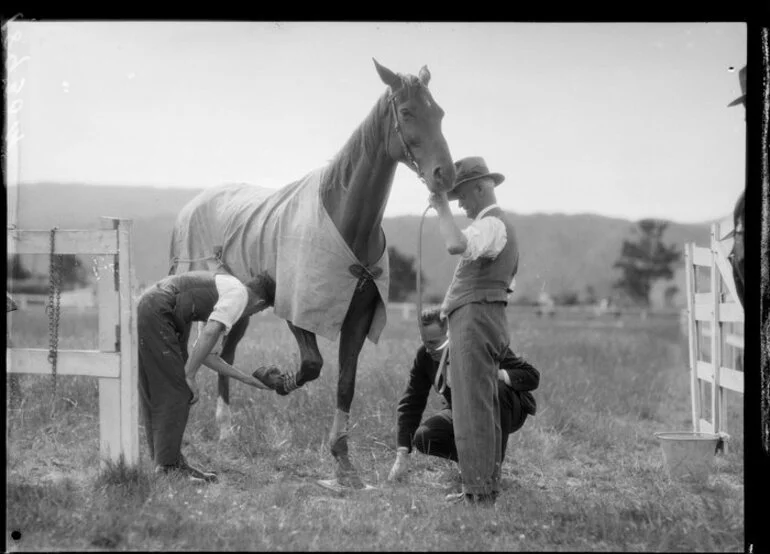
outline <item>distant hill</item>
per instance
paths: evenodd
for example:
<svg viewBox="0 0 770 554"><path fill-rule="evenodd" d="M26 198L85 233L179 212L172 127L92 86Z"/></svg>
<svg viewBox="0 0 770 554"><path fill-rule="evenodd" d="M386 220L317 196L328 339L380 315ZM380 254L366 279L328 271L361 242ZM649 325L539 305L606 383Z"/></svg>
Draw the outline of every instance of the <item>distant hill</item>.
<svg viewBox="0 0 770 554"><path fill-rule="evenodd" d="M22 228L98 228L100 215L134 219L135 272L139 283L147 284L167 275L169 242L174 219L181 207L201 190L190 189L69 184L25 184L19 190L9 189L9 199L18 198L18 225ZM524 215L511 213L520 248L520 263L515 297L535 299L542 290L554 295L567 291L582 293L591 285L599 296L608 295L619 273L611 268L619 253L623 239L628 237L635 224L631 221L592 214L544 214ZM447 255L442 245L435 216L428 216L424 224L422 248L425 296L443 294L450 282L458 258ZM384 219L383 226L389 244L408 256L416 256L420 216L403 216ZM683 224L671 222L665 236L666 240L680 245L692 241L705 246L709 240L709 224ZM45 272L48 263L44 256L35 256L27 262L31 269ZM680 288L677 304L683 304L684 278L680 268L673 282ZM652 295L657 304L668 283L659 283ZM455 218L461 228L470 223L464 216Z"/></svg>

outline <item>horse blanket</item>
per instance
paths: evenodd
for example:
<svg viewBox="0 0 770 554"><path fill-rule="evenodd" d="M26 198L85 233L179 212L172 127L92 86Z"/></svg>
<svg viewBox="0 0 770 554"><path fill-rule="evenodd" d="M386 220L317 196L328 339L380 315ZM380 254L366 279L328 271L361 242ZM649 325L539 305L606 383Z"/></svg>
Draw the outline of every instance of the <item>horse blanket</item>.
<svg viewBox="0 0 770 554"><path fill-rule="evenodd" d="M386 246L377 263L365 268L355 256L328 215L321 199L321 184L325 168L321 168L278 190L247 184L228 184L206 189L182 209L172 235L171 256L180 258L176 273L196 269L215 269L217 260L187 261L210 257L221 247L221 259L229 272L244 282L260 274L267 274L275 283L274 313L298 327L330 340L336 340L356 288L362 275L372 279L379 292L378 304L367 337L376 344L385 325L389 282L389 266Z"/></svg>

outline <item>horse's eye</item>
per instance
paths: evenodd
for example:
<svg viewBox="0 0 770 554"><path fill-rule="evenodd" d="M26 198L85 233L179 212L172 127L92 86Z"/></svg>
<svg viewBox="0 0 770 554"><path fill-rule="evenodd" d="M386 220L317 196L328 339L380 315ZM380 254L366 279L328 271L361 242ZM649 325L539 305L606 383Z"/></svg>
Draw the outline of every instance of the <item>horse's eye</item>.
<svg viewBox="0 0 770 554"><path fill-rule="evenodd" d="M400 109L400 113L402 117L403 118L411 118L412 116L411 112L407 109L402 109L401 111Z"/></svg>

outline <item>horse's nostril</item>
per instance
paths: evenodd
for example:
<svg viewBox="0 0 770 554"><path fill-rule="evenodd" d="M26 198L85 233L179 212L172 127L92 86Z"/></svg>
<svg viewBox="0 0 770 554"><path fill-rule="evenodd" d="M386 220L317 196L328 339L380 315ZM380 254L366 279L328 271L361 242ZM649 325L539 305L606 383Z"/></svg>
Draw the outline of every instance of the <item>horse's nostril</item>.
<svg viewBox="0 0 770 554"><path fill-rule="evenodd" d="M433 174L433 176L436 181L441 181L443 174L442 167L438 166L434 169Z"/></svg>

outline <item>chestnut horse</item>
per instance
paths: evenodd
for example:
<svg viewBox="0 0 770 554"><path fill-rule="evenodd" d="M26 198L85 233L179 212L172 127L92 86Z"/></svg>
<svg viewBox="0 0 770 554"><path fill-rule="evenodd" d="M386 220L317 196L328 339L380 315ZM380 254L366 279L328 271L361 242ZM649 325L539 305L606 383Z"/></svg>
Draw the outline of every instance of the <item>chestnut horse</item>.
<svg viewBox="0 0 770 554"><path fill-rule="evenodd" d="M337 408L329 437L329 448L336 462L336 478L340 486L359 488L364 486L348 454L347 436L349 413L354 395L358 357L378 311L377 325L384 326L383 309L386 300L368 269L387 258L385 238L381 224L398 162L404 163L414 171L430 192L448 191L454 183L455 171L449 149L441 129L444 113L427 88L431 75L424 65L416 76L396 74L374 60L377 73L388 88L379 98L371 111L324 170L320 186L320 200L330 220L360 265L350 265L350 272L361 278L347 306L341 306L339 321L339 373L337 389ZM171 248L172 273L177 271L179 263L200 261L181 258L193 255L191 248L181 244L180 236L193 236L195 240L206 245L206 254L211 254L212 245L224 245L250 233L256 236L270 232L283 233L284 226L272 225L271 230L245 229L260 214L273 211L261 201L235 201L255 194L253 187L245 192L242 185L207 189L182 209L175 225ZM314 333L300 327L284 317L298 344L301 358L298 371L275 370L267 381L280 394L284 395L318 378L323 364ZM267 275L266 303L273 305L275 287L280 287L279 271L266 270L256 258L261 256L254 245L263 237L245 247L231 247L219 252L223 266L240 255L238 262L249 267L235 276ZM218 375L217 421L221 439L230 431L229 378ZM223 344L221 357L229 363L233 362L236 348L248 325L248 317L235 324ZM220 206L232 206L231 210L252 218L251 222L235 224L218 221L211 207L218 194ZM276 195L286 194L297 186L294 182L277 190ZM206 266L192 264L180 270L185 271ZM332 296L343 298L342 290L337 296L332 285ZM230 200L220 200L228 194Z"/></svg>

